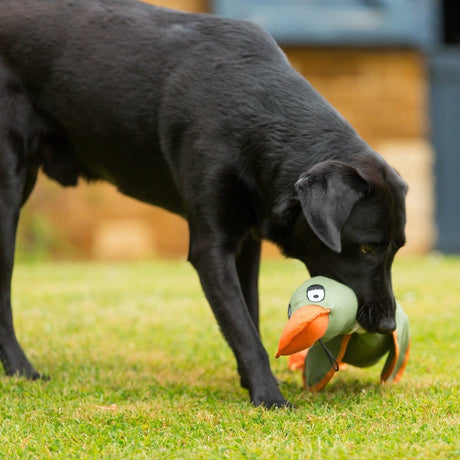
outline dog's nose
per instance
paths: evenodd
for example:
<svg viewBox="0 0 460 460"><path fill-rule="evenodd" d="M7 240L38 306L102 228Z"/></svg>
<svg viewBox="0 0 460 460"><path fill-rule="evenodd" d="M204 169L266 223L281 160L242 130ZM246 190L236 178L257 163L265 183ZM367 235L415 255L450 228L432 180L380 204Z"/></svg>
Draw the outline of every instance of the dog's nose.
<svg viewBox="0 0 460 460"><path fill-rule="evenodd" d="M381 320L376 331L382 334L389 334L393 332L396 328L396 322L394 318L386 318L382 320Z"/></svg>

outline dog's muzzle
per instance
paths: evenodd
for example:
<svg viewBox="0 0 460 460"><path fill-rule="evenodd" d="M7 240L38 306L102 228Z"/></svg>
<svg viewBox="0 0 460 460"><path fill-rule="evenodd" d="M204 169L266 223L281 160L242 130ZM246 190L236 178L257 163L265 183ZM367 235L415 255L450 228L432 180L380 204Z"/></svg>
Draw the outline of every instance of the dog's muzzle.
<svg viewBox="0 0 460 460"><path fill-rule="evenodd" d="M380 304L365 304L358 307L357 319L360 325L367 331L373 333L375 332L383 334L391 334L396 329L395 306L389 311Z"/></svg>

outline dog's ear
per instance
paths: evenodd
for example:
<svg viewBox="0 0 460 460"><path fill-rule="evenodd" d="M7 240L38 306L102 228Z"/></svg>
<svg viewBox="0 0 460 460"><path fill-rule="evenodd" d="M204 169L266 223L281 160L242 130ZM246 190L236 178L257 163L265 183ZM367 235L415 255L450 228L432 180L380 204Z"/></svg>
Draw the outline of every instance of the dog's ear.
<svg viewBox="0 0 460 460"><path fill-rule="evenodd" d="M369 185L359 173L357 169L345 163L337 161L326 161L316 165L300 177L295 186L305 218L312 229L322 242L337 253L341 253L341 230L357 201L369 192Z"/></svg>

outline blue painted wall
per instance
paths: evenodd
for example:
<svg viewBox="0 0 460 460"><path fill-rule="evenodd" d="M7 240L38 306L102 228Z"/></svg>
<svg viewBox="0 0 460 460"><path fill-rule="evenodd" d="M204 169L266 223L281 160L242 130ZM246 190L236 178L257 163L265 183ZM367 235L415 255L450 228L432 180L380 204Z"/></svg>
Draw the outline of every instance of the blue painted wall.
<svg viewBox="0 0 460 460"><path fill-rule="evenodd" d="M432 141L436 154L435 168L436 184L436 218L438 234L437 245L438 249L447 253L460 253L460 45L443 48L437 51L430 60L430 93L431 131Z"/></svg>
<svg viewBox="0 0 460 460"><path fill-rule="evenodd" d="M439 42L440 33L439 0L212 0L211 5L213 12L223 16L252 21L262 25L282 44L352 46L408 46L427 49Z"/></svg>

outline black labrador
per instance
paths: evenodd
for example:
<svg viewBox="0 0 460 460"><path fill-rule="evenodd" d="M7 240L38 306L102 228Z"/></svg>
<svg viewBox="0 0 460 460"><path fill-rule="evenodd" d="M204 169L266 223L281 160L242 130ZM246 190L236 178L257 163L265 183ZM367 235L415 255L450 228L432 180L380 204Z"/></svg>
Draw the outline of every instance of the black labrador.
<svg viewBox="0 0 460 460"><path fill-rule="evenodd" d="M252 403L272 407L287 405L270 370L269 359L258 334L258 273L262 238L275 242L287 256L302 260L312 275L327 275L352 287L359 298L358 322L367 330L388 333L395 329L395 308L390 271L394 255L404 243L406 185L399 175L359 137L352 127L292 67L271 36L254 24L207 15L182 13L128 0L0 0L0 355L7 374L21 374L33 379L39 376L16 341L9 294L19 210L31 192L40 168L51 178L66 186L75 186L80 178L109 181L125 194L172 211L187 218L190 234L189 260L198 272L204 291L222 331L236 357L242 385L249 390Z"/></svg>

